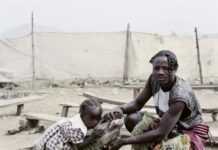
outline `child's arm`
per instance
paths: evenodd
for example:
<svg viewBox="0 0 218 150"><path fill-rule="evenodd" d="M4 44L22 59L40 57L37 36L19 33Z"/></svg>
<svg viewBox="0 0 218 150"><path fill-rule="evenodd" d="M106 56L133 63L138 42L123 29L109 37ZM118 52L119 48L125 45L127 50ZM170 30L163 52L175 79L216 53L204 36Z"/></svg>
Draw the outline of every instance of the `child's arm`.
<svg viewBox="0 0 218 150"><path fill-rule="evenodd" d="M78 144L79 148L83 148L89 145L90 144L94 143L95 141L96 143L96 139L98 139L104 134L104 130L102 129L98 129L100 128L96 129L93 129L92 133L88 136L85 138L83 142Z"/></svg>

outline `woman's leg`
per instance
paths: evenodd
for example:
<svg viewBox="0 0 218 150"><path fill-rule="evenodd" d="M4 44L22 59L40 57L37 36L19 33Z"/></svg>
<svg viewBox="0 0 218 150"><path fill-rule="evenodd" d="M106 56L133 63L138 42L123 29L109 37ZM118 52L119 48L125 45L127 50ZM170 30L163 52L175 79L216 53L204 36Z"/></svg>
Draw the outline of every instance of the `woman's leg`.
<svg viewBox="0 0 218 150"><path fill-rule="evenodd" d="M137 113L133 113L128 115L124 118L124 123L127 130L131 133L137 124L141 121L143 117L143 113L139 112L135 112Z"/></svg>
<svg viewBox="0 0 218 150"><path fill-rule="evenodd" d="M154 117L150 114L147 112L145 112L142 119L134 128L132 132L132 135L138 135L142 134L147 131L151 129L150 128L151 122L152 124L155 119L155 117ZM136 145L132 145L132 150L148 150L150 145L148 144L134 144Z"/></svg>

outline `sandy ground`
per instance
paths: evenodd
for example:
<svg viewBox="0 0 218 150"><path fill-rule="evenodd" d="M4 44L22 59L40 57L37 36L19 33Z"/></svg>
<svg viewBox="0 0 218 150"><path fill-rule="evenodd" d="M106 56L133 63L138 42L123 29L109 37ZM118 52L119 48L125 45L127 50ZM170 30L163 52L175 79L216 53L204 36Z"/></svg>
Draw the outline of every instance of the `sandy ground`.
<svg viewBox="0 0 218 150"><path fill-rule="evenodd" d="M80 95L84 92L91 92L97 94L95 95L103 96L125 102L132 100L132 91L129 89L124 89L112 87L108 87L86 88L80 88L77 87L73 88L47 88L35 90L38 92L43 92L47 93L47 97L44 100L36 102L25 104L24 108L23 113L30 112L35 112L51 114L56 115L60 115L61 108L59 104L65 102L69 102L69 101L77 103L81 103L84 97ZM14 115L16 111L16 106L9 106L11 107L1 108L0 111L0 150L15 150L31 145L41 134L32 134L28 131L13 135L6 135L7 130L14 129L18 127L18 122L21 117ZM201 106L207 108L211 108L218 107L218 103L216 101L218 98L218 92L210 90L201 90L196 92L196 94L199 99ZM211 130L212 134L218 136L218 122L210 124L212 128ZM204 115L205 121L210 121L212 120L209 115ZM70 115L74 115L77 110L70 109ZM42 122L43 125L47 123ZM125 149L130 149L128 148L122 148Z"/></svg>

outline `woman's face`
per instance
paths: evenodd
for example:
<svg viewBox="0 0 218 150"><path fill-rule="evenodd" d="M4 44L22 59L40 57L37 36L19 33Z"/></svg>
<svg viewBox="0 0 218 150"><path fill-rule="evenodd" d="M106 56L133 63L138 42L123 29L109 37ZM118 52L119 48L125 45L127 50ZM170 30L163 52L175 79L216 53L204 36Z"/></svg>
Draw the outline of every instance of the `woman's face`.
<svg viewBox="0 0 218 150"><path fill-rule="evenodd" d="M169 85L169 83L173 82L175 78L175 71L171 70L170 69L167 58L166 56L159 56L154 59L152 65L153 63L153 71L152 73L157 81L159 81L161 87L165 87L165 86Z"/></svg>

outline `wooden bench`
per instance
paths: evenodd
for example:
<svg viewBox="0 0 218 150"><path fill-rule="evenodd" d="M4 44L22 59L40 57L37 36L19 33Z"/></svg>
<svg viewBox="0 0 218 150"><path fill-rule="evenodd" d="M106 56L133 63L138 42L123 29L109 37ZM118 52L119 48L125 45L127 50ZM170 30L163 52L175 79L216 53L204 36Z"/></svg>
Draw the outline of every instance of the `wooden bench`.
<svg viewBox="0 0 218 150"><path fill-rule="evenodd" d="M27 126L32 128L37 126L40 120L42 121L46 121L51 122L51 123L56 122L66 117L62 117L53 115L38 113L26 113L21 116L24 116L27 121Z"/></svg>
<svg viewBox="0 0 218 150"><path fill-rule="evenodd" d="M43 100L45 97L46 96L26 96L28 97L18 98L4 100L0 100L0 108L6 107L10 106L17 105L17 110L16 115L20 115L24 107L25 102L26 103L29 103L35 101Z"/></svg>

